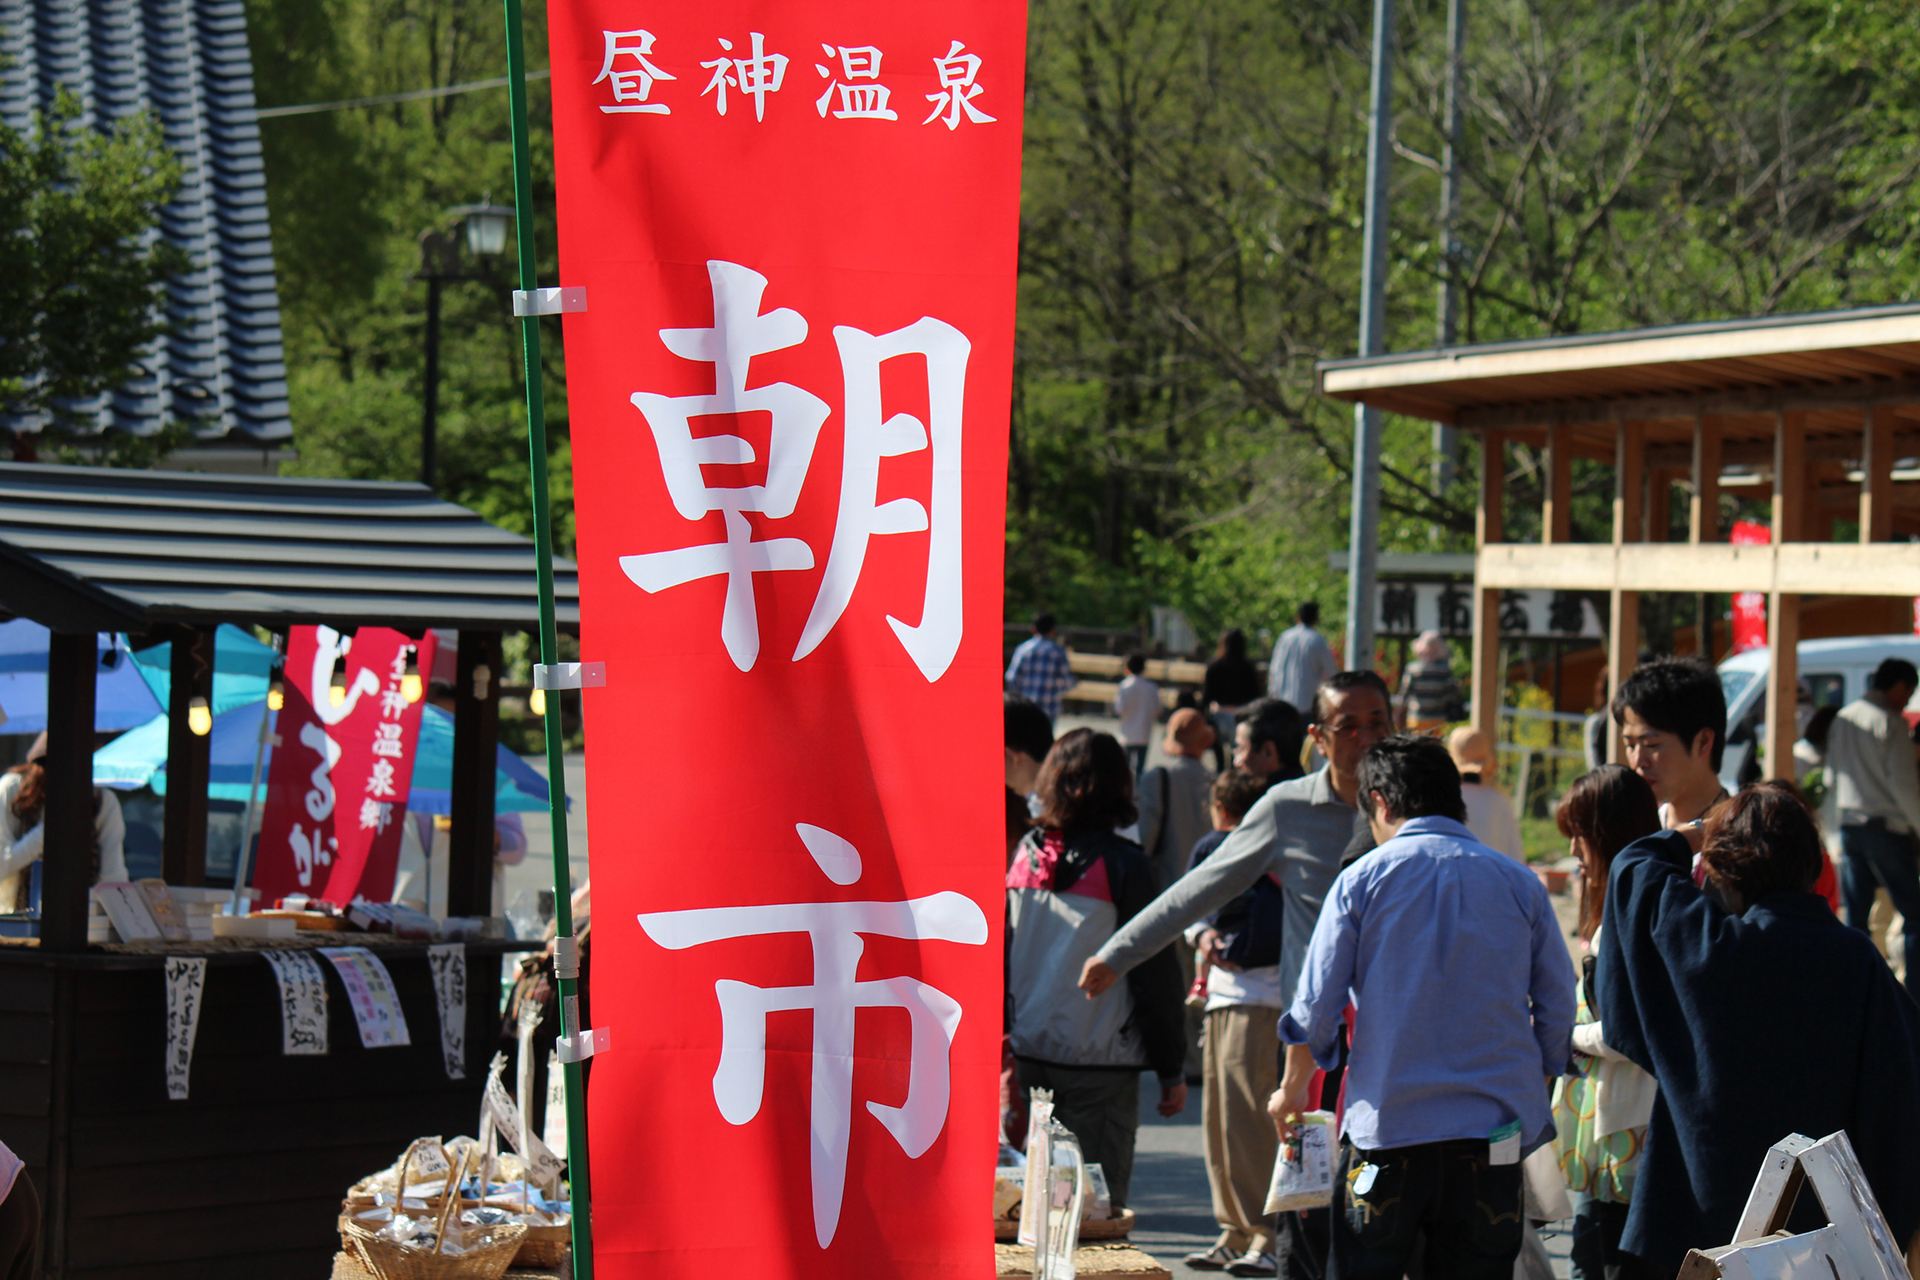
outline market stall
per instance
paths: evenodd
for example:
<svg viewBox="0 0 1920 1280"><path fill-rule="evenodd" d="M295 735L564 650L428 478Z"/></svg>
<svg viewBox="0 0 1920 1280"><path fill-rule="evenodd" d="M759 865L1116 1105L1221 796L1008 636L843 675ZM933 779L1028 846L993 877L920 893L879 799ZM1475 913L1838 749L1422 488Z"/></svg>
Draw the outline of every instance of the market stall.
<svg viewBox="0 0 1920 1280"><path fill-rule="evenodd" d="M192 731L194 701L211 699L214 628L226 622L278 630L309 624L459 631L451 753L448 915L489 914L502 633L537 625L532 545L415 485L224 477L0 463L0 611L47 626L45 843L38 936L0 948L0 1138L24 1158L44 1206L43 1270L50 1277L323 1275L336 1248L340 1190L422 1134L473 1131L488 1057L500 1033L494 961L513 945L486 936L436 941L342 932L287 938L89 945L93 808L92 768L101 631L170 641L163 879L190 895L203 882L211 735ZM325 1054L292 1050L289 982L270 956L323 950ZM561 626L573 626L576 590L571 565L558 567ZM406 1027L405 1043L368 1028L369 1001Z"/></svg>

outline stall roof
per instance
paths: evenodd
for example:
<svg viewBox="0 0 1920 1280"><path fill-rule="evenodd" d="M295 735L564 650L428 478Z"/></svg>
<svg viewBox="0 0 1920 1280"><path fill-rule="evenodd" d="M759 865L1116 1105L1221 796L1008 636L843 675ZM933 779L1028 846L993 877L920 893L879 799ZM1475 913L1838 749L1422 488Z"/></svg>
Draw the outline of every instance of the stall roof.
<svg viewBox="0 0 1920 1280"><path fill-rule="evenodd" d="M275 626L303 623L518 630L538 626L533 545L417 484L225 476L0 462L0 608L63 631L142 630L169 623L209 626L224 621ZM577 626L577 575L570 561L555 563L558 616L563 628Z"/></svg>
<svg viewBox="0 0 1920 1280"><path fill-rule="evenodd" d="M1733 415L1769 413L1778 408L1849 414L1855 431L1861 405L1893 404L1895 416L1920 425L1920 304L1908 303L1831 312L1754 318L1451 348L1322 362L1316 369L1318 387L1328 396L1468 428L1496 428L1636 417L1676 417L1696 413Z"/></svg>

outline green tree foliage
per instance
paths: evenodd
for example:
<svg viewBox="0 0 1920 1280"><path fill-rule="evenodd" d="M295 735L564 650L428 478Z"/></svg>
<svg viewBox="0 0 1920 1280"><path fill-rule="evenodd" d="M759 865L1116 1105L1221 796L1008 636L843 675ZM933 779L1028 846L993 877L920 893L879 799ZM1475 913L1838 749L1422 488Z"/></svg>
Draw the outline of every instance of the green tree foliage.
<svg viewBox="0 0 1920 1280"><path fill-rule="evenodd" d="M80 102L63 90L53 110L23 132L0 123L0 402L8 413L46 419L55 437L91 432L94 423L83 402L135 377L142 353L166 331L159 287L191 264L184 252L151 236L161 210L178 189L181 167L164 144L158 124L144 113L125 117L107 134L80 126Z"/></svg>
<svg viewBox="0 0 1920 1280"><path fill-rule="evenodd" d="M283 317L299 474L402 480L418 479L423 415L426 284L418 278L421 235L457 226L448 209L482 201L513 202L507 91L496 88L431 99L270 118L261 121ZM332 102L496 78L505 72L505 40L499 6L470 0L249 0L247 7L258 97L263 107ZM443 285L436 481L437 492L523 534L532 531L527 484L524 370L509 298L517 277L510 252L492 261L464 256L463 279ZM572 512L564 378L557 322L543 336L557 547L572 554ZM533 84L535 231L544 279L554 279L556 255L549 118L544 83ZM530 66L545 66L544 7L533 3L527 21Z"/></svg>

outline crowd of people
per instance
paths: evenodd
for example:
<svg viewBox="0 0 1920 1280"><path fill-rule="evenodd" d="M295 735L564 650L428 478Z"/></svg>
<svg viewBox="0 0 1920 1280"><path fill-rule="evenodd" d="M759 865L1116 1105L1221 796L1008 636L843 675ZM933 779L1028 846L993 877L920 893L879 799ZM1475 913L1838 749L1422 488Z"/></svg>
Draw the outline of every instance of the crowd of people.
<svg viewBox="0 0 1920 1280"><path fill-rule="evenodd" d="M1115 702L1122 738L1085 727L1052 736L1065 686L1050 687L1051 617L1015 656L1006 699L1009 869L1004 1137L1018 1144L1027 1089L1052 1089L1056 1116L1105 1170L1114 1206L1128 1203L1142 1071L1156 1074L1161 1114L1179 1113L1198 1084L1205 1165L1220 1237L1186 1264L1236 1275L1342 1280L1540 1275L1539 1205L1570 1195L1576 1280L1626 1280L1676 1272L1688 1250L1729 1244L1768 1147L1791 1134L1847 1133L1878 1205L1903 1248L1920 1219L1920 1012L1865 930L1878 888L1904 913L1906 948L1920 941L1920 781L1901 712L1920 678L1897 658L1881 666L1866 697L1830 718L1826 821L1840 854L1837 875L1817 818L1791 783L1760 782L1728 795L1719 778L1727 709L1716 672L1695 658L1650 658L1623 681L1605 711L1626 762L1595 767L1561 797L1554 817L1580 869L1575 937L1566 936L1542 879L1526 863L1511 802L1496 786L1493 742L1469 728L1436 738L1438 685L1398 700L1374 672L1338 669L1309 608L1281 639L1262 693L1237 631L1224 639L1199 700L1165 716L1161 763L1148 765L1160 695L1135 662ZM1331 1207L1269 1216L1263 1206L1277 1154L1310 1111L1333 1112L1339 1136ZM1817 1225L1818 1206L1804 1196L1790 1227Z"/></svg>

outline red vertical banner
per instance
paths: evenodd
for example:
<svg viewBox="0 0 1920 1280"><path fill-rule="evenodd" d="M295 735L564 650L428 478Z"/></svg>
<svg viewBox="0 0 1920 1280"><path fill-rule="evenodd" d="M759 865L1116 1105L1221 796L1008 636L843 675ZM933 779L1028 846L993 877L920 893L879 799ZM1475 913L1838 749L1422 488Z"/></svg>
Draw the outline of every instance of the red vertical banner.
<svg viewBox="0 0 1920 1280"><path fill-rule="evenodd" d="M280 741L272 756L254 883L267 901L298 893L344 905L357 895L384 902L392 893L421 713L418 694L410 701L405 678L409 659L417 648L418 671L430 671L436 639L430 632L419 642L386 628L360 628L351 638L328 627L293 627L282 682L284 700L273 730ZM336 702L333 677L338 668L343 680Z"/></svg>
<svg viewBox="0 0 1920 1280"><path fill-rule="evenodd" d="M1732 651L1738 653L1766 647L1768 632L1768 596L1762 592L1737 592L1731 598L1732 622ZM1729 542L1736 545L1767 545L1771 540L1771 530L1766 524L1743 520L1735 522L1730 532Z"/></svg>
<svg viewBox="0 0 1920 1280"><path fill-rule="evenodd" d="M594 895L592 1017L613 1045L594 1065L589 1105L597 1269L608 1276L990 1276L1004 868L999 692L1006 435L1011 385L1025 6L1017 0L976 0L933 6L851 0L805 5L748 0L637 8L621 0L558 0L550 6L561 286L585 292L563 298L585 658L607 663L607 685L587 694Z"/></svg>

